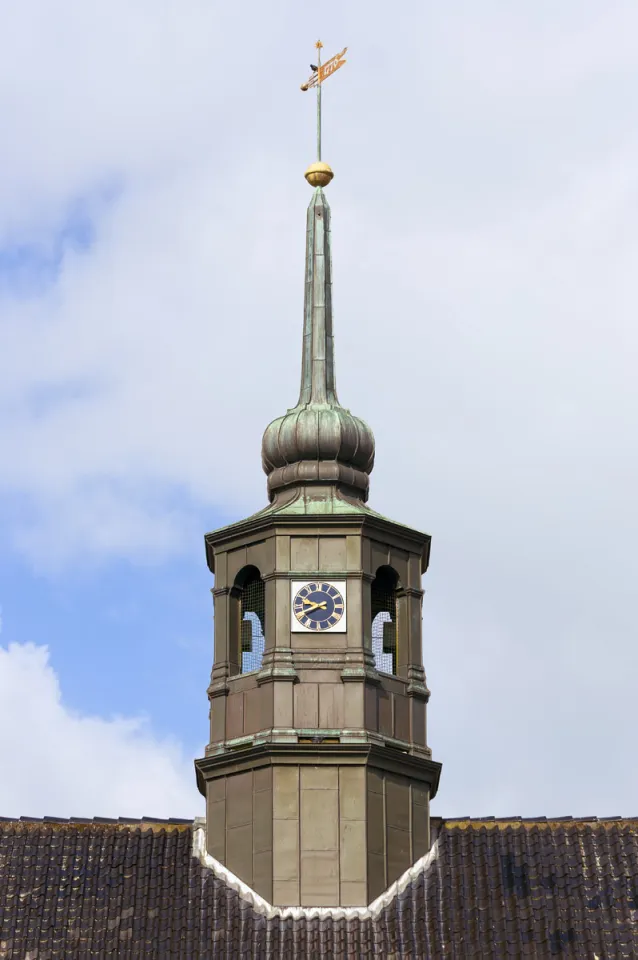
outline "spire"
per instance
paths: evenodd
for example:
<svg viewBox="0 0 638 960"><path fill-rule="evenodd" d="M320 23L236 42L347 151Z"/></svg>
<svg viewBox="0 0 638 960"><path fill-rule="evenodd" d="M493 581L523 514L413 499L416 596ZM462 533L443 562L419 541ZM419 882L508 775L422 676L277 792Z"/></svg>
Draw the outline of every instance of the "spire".
<svg viewBox="0 0 638 960"><path fill-rule="evenodd" d="M334 364L334 343L332 319L330 215L330 208L322 188L316 186L307 211L306 246L306 265L301 384L298 405L312 402L338 404Z"/></svg>
<svg viewBox="0 0 638 960"><path fill-rule="evenodd" d="M342 65L345 50L321 66L319 41L317 64L309 81L301 89L317 86L317 160L304 175L314 189L307 213L304 310L301 386L298 404L267 427L262 440L262 465L268 476L268 490L271 501L285 488L310 484L336 484L345 494L367 501L370 474L374 461L374 436L366 423L341 406L337 397L335 376L331 276L330 208L323 190L333 178L332 169L321 160L321 82Z"/></svg>

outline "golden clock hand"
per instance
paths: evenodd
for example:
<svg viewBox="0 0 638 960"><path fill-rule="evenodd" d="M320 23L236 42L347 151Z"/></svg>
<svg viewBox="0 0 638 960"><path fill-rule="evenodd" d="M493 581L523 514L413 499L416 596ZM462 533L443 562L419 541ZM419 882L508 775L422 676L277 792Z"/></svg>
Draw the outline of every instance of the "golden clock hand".
<svg viewBox="0 0 638 960"><path fill-rule="evenodd" d="M310 612L316 609L326 609L326 601L318 602L314 602L304 599L303 603L309 607L305 612Z"/></svg>

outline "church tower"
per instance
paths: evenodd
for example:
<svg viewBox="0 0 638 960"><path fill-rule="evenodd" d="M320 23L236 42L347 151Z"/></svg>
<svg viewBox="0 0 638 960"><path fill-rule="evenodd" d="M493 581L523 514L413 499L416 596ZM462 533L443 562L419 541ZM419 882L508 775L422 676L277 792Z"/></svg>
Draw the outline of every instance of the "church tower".
<svg viewBox="0 0 638 960"><path fill-rule="evenodd" d="M430 536L376 514L367 504L375 440L368 425L339 404L335 377L329 206L324 191L334 174L320 159L305 172L313 191L307 213L304 309L300 395L297 405L266 427L262 443L262 464L267 477L269 505L254 516L205 535L207 561L214 578L215 645L210 686L210 742L196 766L199 790L206 797L207 851L269 902L279 906L366 906L429 849L429 803L437 789L441 765L432 760L426 737L427 689L422 659L422 576L428 567ZM318 110L320 120L321 69L319 65Z"/></svg>

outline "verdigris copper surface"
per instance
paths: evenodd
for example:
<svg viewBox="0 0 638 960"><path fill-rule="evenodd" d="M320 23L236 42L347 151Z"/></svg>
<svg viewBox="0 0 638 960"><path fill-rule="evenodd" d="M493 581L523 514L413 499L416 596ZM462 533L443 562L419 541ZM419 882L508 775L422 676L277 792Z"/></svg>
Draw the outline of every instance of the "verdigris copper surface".
<svg viewBox="0 0 638 960"><path fill-rule="evenodd" d="M330 210L322 187L314 190L307 214L306 266L301 386L298 404L267 427L262 440L262 463L268 478L268 491L271 502L279 490L296 485L336 483L347 492L365 501L369 490L369 475L374 465L374 436L369 426L340 405L336 390L331 281Z"/></svg>

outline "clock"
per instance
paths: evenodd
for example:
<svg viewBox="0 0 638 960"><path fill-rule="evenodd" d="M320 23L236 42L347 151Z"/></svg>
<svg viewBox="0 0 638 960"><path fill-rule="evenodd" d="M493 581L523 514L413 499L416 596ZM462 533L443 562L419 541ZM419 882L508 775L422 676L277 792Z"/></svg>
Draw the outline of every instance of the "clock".
<svg viewBox="0 0 638 960"><path fill-rule="evenodd" d="M346 581L329 581L322 578L310 581L291 581L291 605L292 609L291 628L293 632L346 632Z"/></svg>

